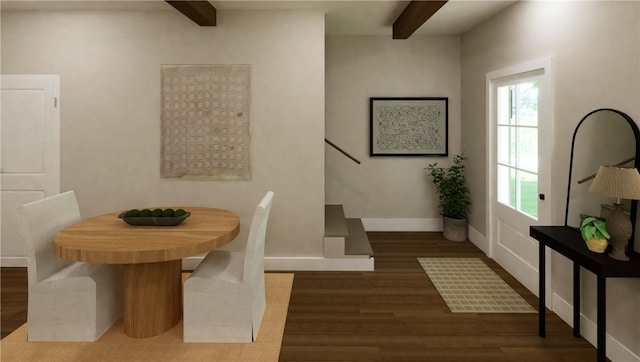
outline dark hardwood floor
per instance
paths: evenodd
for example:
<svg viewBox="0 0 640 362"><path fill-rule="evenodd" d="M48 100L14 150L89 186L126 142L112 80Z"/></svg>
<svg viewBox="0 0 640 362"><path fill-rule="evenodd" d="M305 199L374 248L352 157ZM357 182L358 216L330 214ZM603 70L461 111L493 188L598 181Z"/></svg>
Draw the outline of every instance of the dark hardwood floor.
<svg viewBox="0 0 640 362"><path fill-rule="evenodd" d="M369 233L375 257L375 272L296 272L279 361L493 361L536 361L596 361L596 349L583 338L573 338L571 328L553 313L547 311L547 339L538 337L537 314L493 314L451 313L418 263L416 257L480 257L537 310L537 298L470 242L450 242L443 239L440 233ZM27 299L27 277L25 268L1 268L1 331L3 338L26 321Z"/></svg>
<svg viewBox="0 0 640 362"><path fill-rule="evenodd" d="M27 290L28 286L27 277L27 272L26 268L1 268L0 273L0 324L1 338L4 338L27 321Z"/></svg>
<svg viewBox="0 0 640 362"><path fill-rule="evenodd" d="M596 361L596 349L584 339L573 337L571 328L555 314L547 311L547 338L539 338L537 314L493 314L451 313L431 282L417 262L416 257L479 257L532 305L537 310L538 299L470 242L451 242L443 239L441 233L369 233L375 259L375 272L296 272L279 361L475 361L518 361Z"/></svg>

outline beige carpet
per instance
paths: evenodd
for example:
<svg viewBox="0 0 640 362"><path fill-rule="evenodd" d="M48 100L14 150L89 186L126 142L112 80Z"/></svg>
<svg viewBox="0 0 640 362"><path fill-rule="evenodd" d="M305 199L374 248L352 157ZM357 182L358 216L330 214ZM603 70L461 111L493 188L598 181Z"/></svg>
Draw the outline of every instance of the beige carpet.
<svg viewBox="0 0 640 362"><path fill-rule="evenodd" d="M89 343L85 342L62 343L56 342L26 342L26 323L0 342L0 360L5 361L44 361L48 362L63 361L198 361L278 361L293 281L293 274L266 273L266 295L267 305L257 340L253 343L235 344L217 344L183 343L182 338L183 329L182 322L162 335L144 339L136 339L125 336L121 319L97 341Z"/></svg>
<svg viewBox="0 0 640 362"><path fill-rule="evenodd" d="M452 312L465 313L536 313L535 309L530 305L479 258L417 258L420 264Z"/></svg>

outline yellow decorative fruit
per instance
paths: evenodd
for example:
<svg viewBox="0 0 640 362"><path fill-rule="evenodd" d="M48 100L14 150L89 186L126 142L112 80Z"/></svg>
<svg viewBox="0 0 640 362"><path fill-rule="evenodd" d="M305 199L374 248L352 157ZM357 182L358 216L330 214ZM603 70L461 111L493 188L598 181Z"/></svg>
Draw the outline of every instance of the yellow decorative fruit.
<svg viewBox="0 0 640 362"><path fill-rule="evenodd" d="M598 253L604 253L608 245L608 243L607 239L600 239L590 238L590 239L586 241L587 246L590 251Z"/></svg>

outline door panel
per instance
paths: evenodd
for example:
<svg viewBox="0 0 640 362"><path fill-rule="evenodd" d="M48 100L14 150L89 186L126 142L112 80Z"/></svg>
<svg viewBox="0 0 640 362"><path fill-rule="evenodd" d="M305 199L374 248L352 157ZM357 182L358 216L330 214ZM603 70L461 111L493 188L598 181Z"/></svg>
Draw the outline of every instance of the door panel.
<svg viewBox="0 0 640 362"><path fill-rule="evenodd" d="M2 171L4 175L39 174L44 174L45 150L45 135L46 127L44 115L44 93L40 90L27 90L13 89L9 90L2 88L2 132L4 136L2 140Z"/></svg>
<svg viewBox="0 0 640 362"><path fill-rule="evenodd" d="M25 254L24 244L18 225L18 219L16 210L17 206L44 198L44 192L40 191L2 191L2 243L0 246L1 252L3 257L11 257L15 262L19 261L15 258L22 258ZM2 266L8 266L4 262Z"/></svg>
<svg viewBox="0 0 640 362"><path fill-rule="evenodd" d="M525 75L518 79L510 79L503 82L496 82L496 92L497 96L495 106L497 110L496 129L497 138L496 147L496 161L493 166L496 172L495 223L496 232L495 259L508 271L536 295L538 291L536 260L532 260L532 255L537 255L536 245L528 235L529 226L537 224L539 215L538 192L539 186L538 149L539 103L538 94L539 82L543 80L537 74Z"/></svg>
<svg viewBox="0 0 640 362"><path fill-rule="evenodd" d="M24 243L19 230L16 210L19 205L59 193L59 110L57 103L60 78L56 75L1 75L1 125L0 129L1 139L0 175L2 228L0 234L0 253L2 266L26 266Z"/></svg>
<svg viewBox="0 0 640 362"><path fill-rule="evenodd" d="M529 237L530 225L547 224L551 222L550 197L550 162L553 131L553 102L550 72L550 59L494 72L487 74L488 108L488 128L490 143L488 162L490 166L488 186L490 256L533 293L538 295L538 243ZM550 275L550 265L544 272ZM545 193L544 199L538 196Z"/></svg>
<svg viewBox="0 0 640 362"><path fill-rule="evenodd" d="M513 226L520 223L498 218L496 230L497 236L497 243L495 259L511 274L536 295L538 292L538 244L527 235Z"/></svg>
<svg viewBox="0 0 640 362"><path fill-rule="evenodd" d="M538 255L537 243L533 241L526 235L524 235L517 230L511 227L512 223L506 223L501 220L498 220L498 230L499 236L498 238L501 245L506 251L518 256L520 260L526 263L531 268L537 271L538 269Z"/></svg>

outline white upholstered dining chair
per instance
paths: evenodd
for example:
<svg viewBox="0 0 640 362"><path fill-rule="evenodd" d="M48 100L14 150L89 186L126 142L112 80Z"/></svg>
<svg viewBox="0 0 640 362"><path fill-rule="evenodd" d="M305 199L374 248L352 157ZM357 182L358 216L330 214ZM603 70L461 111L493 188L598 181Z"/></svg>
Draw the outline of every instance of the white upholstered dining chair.
<svg viewBox="0 0 640 362"><path fill-rule="evenodd" d="M267 223L274 192L268 191L255 210L244 252L238 252L222 250L213 250L204 258L184 284L183 288L184 302L184 342L221 342L234 343L253 342L257 337L266 305L264 271L264 251Z"/></svg>
<svg viewBox="0 0 640 362"><path fill-rule="evenodd" d="M28 268L28 295L27 340L32 341L95 341L102 335L123 315L123 275L121 266L93 264L67 261L58 257L55 253L54 238L57 232L67 226L80 220L80 214L74 191L70 191L22 205L18 209L20 228L26 244L25 248Z"/></svg>

